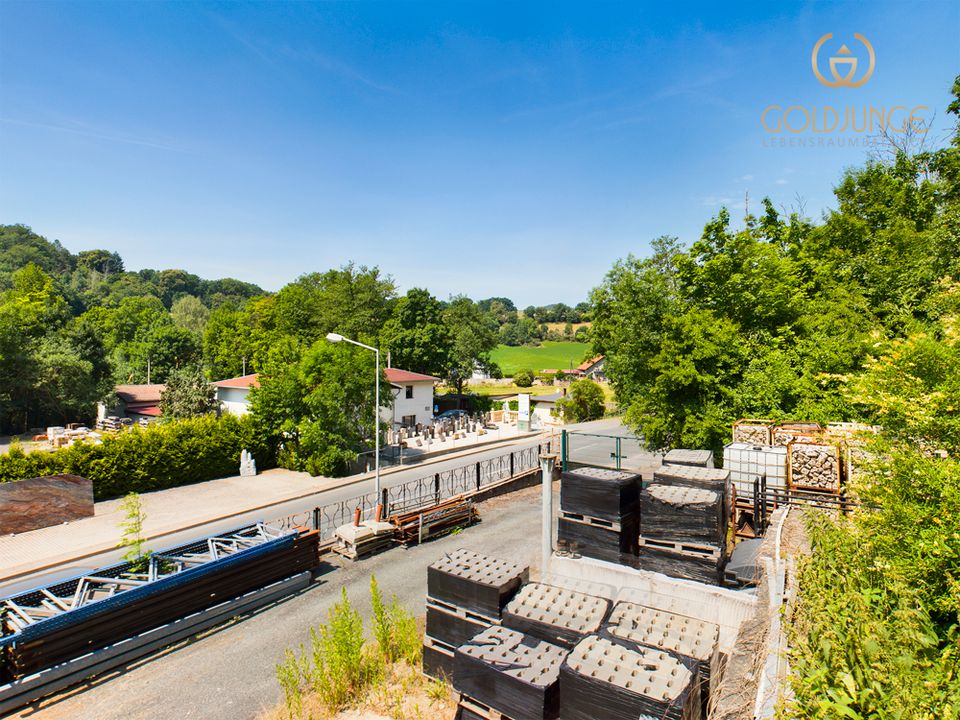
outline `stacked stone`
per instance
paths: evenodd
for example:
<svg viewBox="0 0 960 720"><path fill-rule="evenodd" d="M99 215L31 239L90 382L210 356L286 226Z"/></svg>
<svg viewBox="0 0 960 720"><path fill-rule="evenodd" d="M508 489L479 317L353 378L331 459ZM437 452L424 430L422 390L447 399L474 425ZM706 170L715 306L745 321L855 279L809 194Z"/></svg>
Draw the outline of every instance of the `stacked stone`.
<svg viewBox="0 0 960 720"><path fill-rule="evenodd" d="M451 677L453 673L455 648L486 629L500 624L502 610L529 578L529 568L464 549L458 549L440 558L428 568L428 580L426 610L426 628L423 653L423 672L432 677Z"/></svg>
<svg viewBox="0 0 960 720"><path fill-rule="evenodd" d="M470 707L481 709L488 718L498 713L517 720L550 720L559 716L559 672L567 651L557 646L508 628L492 626L457 648L455 654L453 678L454 688L461 693L461 707L471 712Z"/></svg>
<svg viewBox="0 0 960 720"><path fill-rule="evenodd" d="M840 454L837 446L817 443L795 441L788 444L788 477L791 488L821 491L821 492L836 493L840 491L841 472Z"/></svg>
<svg viewBox="0 0 960 720"><path fill-rule="evenodd" d="M666 720L702 720L702 707L699 692L699 663L662 650L616 642L606 637L591 636L581 641L568 655L560 669L560 699L564 720L594 720L599 717L609 720L633 720L651 718Z"/></svg>
<svg viewBox="0 0 960 720"><path fill-rule="evenodd" d="M610 603L607 599L571 590L538 583L531 583L524 586L505 607L502 616L502 625L563 647L571 648L586 636L599 633L610 609Z"/></svg>
<svg viewBox="0 0 960 720"><path fill-rule="evenodd" d="M634 564L637 556L640 521L640 496L641 480L638 474L608 469L587 467L561 473L561 514L558 524L558 541L583 555L607 561Z"/></svg>
<svg viewBox="0 0 960 720"><path fill-rule="evenodd" d="M695 660L698 664L702 714L706 718L710 697L720 680L722 655L719 648L719 628L717 624L627 602L619 602L615 606L601 635L615 642L660 649L672 653L690 667Z"/></svg>
<svg viewBox="0 0 960 720"><path fill-rule="evenodd" d="M720 584L726 555L726 535L729 522L730 483L728 470L680 465L665 465L655 471L652 482L643 489L641 503L641 534L639 540L639 568L707 583Z"/></svg>

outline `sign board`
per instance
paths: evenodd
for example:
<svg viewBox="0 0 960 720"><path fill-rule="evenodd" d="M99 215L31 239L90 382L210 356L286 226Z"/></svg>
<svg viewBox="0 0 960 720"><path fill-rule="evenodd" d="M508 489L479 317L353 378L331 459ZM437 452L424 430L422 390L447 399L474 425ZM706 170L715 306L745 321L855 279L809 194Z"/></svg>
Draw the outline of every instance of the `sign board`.
<svg viewBox="0 0 960 720"><path fill-rule="evenodd" d="M530 394L518 394L518 422L523 423L529 423L530 419Z"/></svg>

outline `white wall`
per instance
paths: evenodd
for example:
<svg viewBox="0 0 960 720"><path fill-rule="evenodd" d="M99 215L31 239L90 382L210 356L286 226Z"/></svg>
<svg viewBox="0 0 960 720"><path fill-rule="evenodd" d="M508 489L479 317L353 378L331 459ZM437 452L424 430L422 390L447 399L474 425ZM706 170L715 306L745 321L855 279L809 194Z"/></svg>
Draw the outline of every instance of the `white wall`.
<svg viewBox="0 0 960 720"><path fill-rule="evenodd" d="M415 415L417 424L429 425L433 422L433 392L434 384L431 380L411 383L398 383L400 390L395 395L393 412L386 411L382 414L384 421L392 422L394 428L399 427L404 416ZM413 396L410 400L406 398L406 387L409 385L413 387ZM392 385L387 385L391 394L396 390Z"/></svg>
<svg viewBox="0 0 960 720"><path fill-rule="evenodd" d="M221 405L222 411L236 415L243 415L249 413L249 388L216 387L216 396Z"/></svg>

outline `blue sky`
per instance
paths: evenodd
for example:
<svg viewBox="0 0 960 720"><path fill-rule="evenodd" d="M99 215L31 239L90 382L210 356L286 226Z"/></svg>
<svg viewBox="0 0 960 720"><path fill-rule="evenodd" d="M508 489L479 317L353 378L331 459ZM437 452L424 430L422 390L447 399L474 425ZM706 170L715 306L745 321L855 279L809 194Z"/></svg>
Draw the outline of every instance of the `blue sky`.
<svg viewBox="0 0 960 720"><path fill-rule="evenodd" d="M747 191L752 207L764 196L816 218L833 203L832 188L844 168L864 162L867 150L857 147L771 147L759 115L766 105L929 106L936 114L931 137L944 135L951 78L960 71L960 2L618 4L496 3L24 3L0 1L0 222L23 222L74 251L98 247L119 251L130 269L181 267L205 277L235 276L274 291L302 273L355 262L380 266L402 289L424 285L437 295L510 296L520 305L581 301L619 256L647 254L650 239L669 233L691 243L722 204L739 220ZM809 60L814 42L828 32L850 49L867 63L853 32L867 37L877 53L875 75L861 88L827 89L814 78Z"/></svg>

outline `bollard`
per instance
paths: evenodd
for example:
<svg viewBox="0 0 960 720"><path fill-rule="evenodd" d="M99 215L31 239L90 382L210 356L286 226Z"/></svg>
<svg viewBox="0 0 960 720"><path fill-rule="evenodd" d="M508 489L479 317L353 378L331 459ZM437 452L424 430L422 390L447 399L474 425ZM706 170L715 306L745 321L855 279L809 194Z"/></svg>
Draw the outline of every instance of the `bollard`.
<svg viewBox="0 0 960 720"><path fill-rule="evenodd" d="M552 476L556 461L556 456L551 454L542 454L540 460L542 479L542 534L541 543L542 553L541 578L548 572L549 562L552 552L553 507L552 496Z"/></svg>
<svg viewBox="0 0 960 720"><path fill-rule="evenodd" d="M360 526L361 510L360 506L357 506L354 513L353 526Z"/></svg>

